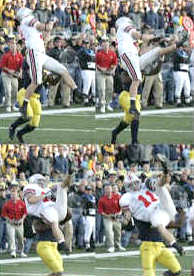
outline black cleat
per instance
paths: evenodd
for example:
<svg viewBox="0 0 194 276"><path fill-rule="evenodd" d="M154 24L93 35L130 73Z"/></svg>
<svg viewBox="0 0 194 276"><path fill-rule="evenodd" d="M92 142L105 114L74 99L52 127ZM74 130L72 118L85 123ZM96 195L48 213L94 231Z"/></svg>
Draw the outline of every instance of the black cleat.
<svg viewBox="0 0 194 276"><path fill-rule="evenodd" d="M19 142L19 143L24 144L25 143L22 136L18 131L16 135L16 136Z"/></svg>
<svg viewBox="0 0 194 276"><path fill-rule="evenodd" d="M11 125L9 128L9 137L12 141L14 138L15 134L15 130Z"/></svg>
<svg viewBox="0 0 194 276"><path fill-rule="evenodd" d="M163 274L163 276L179 276L181 273L181 271L180 271L176 273L174 273L168 270L169 271L165 271Z"/></svg>

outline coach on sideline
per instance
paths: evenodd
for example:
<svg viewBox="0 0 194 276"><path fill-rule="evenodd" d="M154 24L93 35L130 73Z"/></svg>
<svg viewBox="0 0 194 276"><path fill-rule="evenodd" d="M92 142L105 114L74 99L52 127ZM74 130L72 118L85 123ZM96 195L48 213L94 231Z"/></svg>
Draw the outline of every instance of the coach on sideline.
<svg viewBox="0 0 194 276"><path fill-rule="evenodd" d="M16 183L12 183L10 187L10 191L11 197L8 201L5 202L2 208L2 217L6 218L6 223L8 239L9 244L11 253L11 257L16 258L16 241L15 237L17 234L18 238L18 246L20 251L20 255L21 257L25 257L27 256L23 253L24 245L24 231L23 222L27 214L26 206L24 202L19 197L18 190L18 186Z"/></svg>

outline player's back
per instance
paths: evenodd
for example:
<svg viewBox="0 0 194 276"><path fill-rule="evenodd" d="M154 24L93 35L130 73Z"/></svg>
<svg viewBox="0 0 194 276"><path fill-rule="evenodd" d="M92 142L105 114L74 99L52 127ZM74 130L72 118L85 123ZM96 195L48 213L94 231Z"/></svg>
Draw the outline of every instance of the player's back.
<svg viewBox="0 0 194 276"><path fill-rule="evenodd" d="M119 54L121 54L127 51L128 53L130 52L138 55L138 50L136 46L135 45L136 40L132 37L132 30L136 30L131 26L129 26L125 25L118 28L117 32L117 36L118 48Z"/></svg>
<svg viewBox="0 0 194 276"><path fill-rule="evenodd" d="M135 191L129 192L123 195L120 200L120 204L121 208L128 205L129 209L132 214L133 217L139 220L145 221L146 222L150 222L150 215L154 209L158 207L159 205L159 200L157 196L150 192L151 191L141 189L140 191Z"/></svg>
<svg viewBox="0 0 194 276"><path fill-rule="evenodd" d="M22 38L24 38L26 46L26 48L31 49L38 51L42 53L45 53L45 48L44 44L43 37L42 33L35 28L35 25L37 21L33 16L28 16L28 17L23 19L21 23L19 31L20 31Z"/></svg>

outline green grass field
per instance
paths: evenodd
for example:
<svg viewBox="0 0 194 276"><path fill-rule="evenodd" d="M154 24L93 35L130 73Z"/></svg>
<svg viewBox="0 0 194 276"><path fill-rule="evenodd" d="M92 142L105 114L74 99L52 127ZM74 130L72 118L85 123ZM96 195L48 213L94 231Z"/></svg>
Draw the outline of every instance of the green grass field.
<svg viewBox="0 0 194 276"><path fill-rule="evenodd" d="M83 254L72 255L67 257L66 255L64 258L64 264L65 272L67 276L129 276L141 276L142 274L140 259L139 255L129 256L132 251L128 252L108 254L99 254L93 255L90 253L83 257ZM2 259L0 267L0 275L5 276L40 276L47 275L49 272L45 265L41 261L35 260L33 261L27 258L28 259L22 259L14 260L10 259L10 263L7 259L5 264ZM182 272L181 276L190 276L190 272L192 260L194 256L194 251L187 251L185 256L179 257L178 258L182 267ZM164 271L167 270L163 267L158 265L156 271L156 276L162 276Z"/></svg>
<svg viewBox="0 0 194 276"><path fill-rule="evenodd" d="M88 144L95 143L99 144L104 143L110 143L111 137L111 132L114 127L117 126L122 117L122 114L117 112L111 114L109 113L95 116L95 113L90 110L85 109L81 109L78 112L75 108L71 110L62 110L58 109L54 110L49 110L50 114L43 115L41 119L40 127L30 134L26 135L24 139L26 143L32 143L36 144L47 143L77 143ZM163 115L163 110L156 114L154 113L146 115L143 114L140 120L139 142L143 144L168 143L182 143L186 144L193 143L194 139L194 110L190 108L182 110L176 109L172 114L172 110L167 109ZM10 141L8 137L8 127L16 119L10 115L5 113L0 115L0 143L18 143L17 139ZM117 143L131 143L130 127L119 135Z"/></svg>

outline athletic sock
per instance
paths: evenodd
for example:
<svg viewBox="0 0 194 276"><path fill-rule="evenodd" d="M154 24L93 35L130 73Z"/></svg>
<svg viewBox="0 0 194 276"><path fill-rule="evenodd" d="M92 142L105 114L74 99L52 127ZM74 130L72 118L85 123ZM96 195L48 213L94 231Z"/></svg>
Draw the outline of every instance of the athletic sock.
<svg viewBox="0 0 194 276"><path fill-rule="evenodd" d="M136 119L132 121L131 124L131 143L133 144L137 144L138 142L138 134L139 124L139 120L136 120Z"/></svg>
<svg viewBox="0 0 194 276"><path fill-rule="evenodd" d="M29 120L27 119L22 118L24 117L19 117L13 124L12 123L10 127L14 129L16 129L18 126L23 124L27 122Z"/></svg>
<svg viewBox="0 0 194 276"><path fill-rule="evenodd" d="M27 133L31 132L36 128L28 124L24 127L24 128L17 132L17 136L18 138L21 137Z"/></svg>
<svg viewBox="0 0 194 276"><path fill-rule="evenodd" d="M113 128L112 135L111 144L115 144L116 142L117 135L123 130L128 127L129 124L125 123L127 122L121 121L118 126L114 129Z"/></svg>

